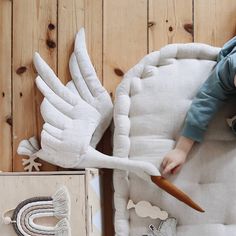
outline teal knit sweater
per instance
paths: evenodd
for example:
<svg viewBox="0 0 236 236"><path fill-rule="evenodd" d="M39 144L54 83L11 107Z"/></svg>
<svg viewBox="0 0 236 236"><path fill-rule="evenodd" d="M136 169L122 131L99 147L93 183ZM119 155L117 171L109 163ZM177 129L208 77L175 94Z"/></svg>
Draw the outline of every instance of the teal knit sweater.
<svg viewBox="0 0 236 236"><path fill-rule="evenodd" d="M216 65L212 72L206 81L202 86L193 101L187 115L181 135L189 138L196 141L201 142L203 139L204 133L207 129L209 123L213 117L222 105L231 97L236 94L235 80L236 68L236 37L234 37L224 45L218 56Z"/></svg>

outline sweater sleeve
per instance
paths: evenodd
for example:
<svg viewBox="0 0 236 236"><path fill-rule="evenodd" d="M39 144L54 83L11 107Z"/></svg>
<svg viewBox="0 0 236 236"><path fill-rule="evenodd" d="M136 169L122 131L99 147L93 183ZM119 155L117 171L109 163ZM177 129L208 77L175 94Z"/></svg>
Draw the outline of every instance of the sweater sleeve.
<svg viewBox="0 0 236 236"><path fill-rule="evenodd" d="M218 62L211 74L206 81L202 86L194 99L188 112L186 118L183 129L181 135L189 138L200 143L203 139L204 134L207 129L209 124L213 117L219 109L232 95L236 93L236 89L234 83L234 78L236 70L236 54L232 54Z"/></svg>

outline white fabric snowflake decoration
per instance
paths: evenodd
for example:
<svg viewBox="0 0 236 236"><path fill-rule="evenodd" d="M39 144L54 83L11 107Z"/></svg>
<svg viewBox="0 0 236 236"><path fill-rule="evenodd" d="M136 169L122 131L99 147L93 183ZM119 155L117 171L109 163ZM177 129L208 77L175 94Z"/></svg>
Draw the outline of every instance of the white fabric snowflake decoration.
<svg viewBox="0 0 236 236"><path fill-rule="evenodd" d="M27 156L30 158L26 159L24 157L22 160L22 165L24 166L24 170L27 171L32 172L34 168L36 171L40 171L40 167L43 165L35 160L39 158L34 154L40 149L37 139L34 137L32 137L28 140L22 140L19 145L18 150L17 149L18 154Z"/></svg>

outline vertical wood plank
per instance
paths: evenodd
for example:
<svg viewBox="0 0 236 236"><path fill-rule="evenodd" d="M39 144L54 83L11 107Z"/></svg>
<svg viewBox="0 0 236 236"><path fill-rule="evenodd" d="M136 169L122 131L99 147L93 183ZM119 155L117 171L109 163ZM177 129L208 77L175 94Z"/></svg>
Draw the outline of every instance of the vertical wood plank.
<svg viewBox="0 0 236 236"><path fill-rule="evenodd" d="M57 0L25 0L17 1L13 0L13 64L12 68L13 80L13 161L13 167L14 171L22 171L23 169L21 159L16 152L19 142L24 139L40 133L42 122L39 111L39 107L42 98L35 85L35 80L36 74L33 67L32 62L33 55L35 51L38 51L51 67L56 71L57 48L57 33L56 29L57 23ZM56 168L48 164L44 163L43 169L51 170Z"/></svg>
<svg viewBox="0 0 236 236"><path fill-rule="evenodd" d="M12 151L11 118L12 114L11 107L11 46L11 28L12 20L11 22L12 16L11 17L12 9L12 5L11 1L0 1L0 105L0 150L0 171L12 171Z"/></svg>
<svg viewBox="0 0 236 236"><path fill-rule="evenodd" d="M102 0L73 0L69 1L65 0L59 0L58 3L58 76L65 85L71 78L69 71L69 61L71 54L73 50L76 33L80 30L81 26L85 28L86 40L89 55L95 68L100 80L102 81Z"/></svg>
<svg viewBox="0 0 236 236"><path fill-rule="evenodd" d="M84 26L84 0L58 0L58 62L57 60L58 68L58 78L65 84L71 80L69 69L69 60L72 52L73 52L75 36L79 29ZM66 170L66 169L58 167L58 170Z"/></svg>
<svg viewBox="0 0 236 236"><path fill-rule="evenodd" d="M86 38L88 51L92 62L99 78L102 82L102 74L103 70L102 55L103 43L102 45L103 39L103 0L85 0L85 22Z"/></svg>
<svg viewBox="0 0 236 236"><path fill-rule="evenodd" d="M223 0L225 1L217 0L207 0L209 1L201 0L194 0L194 41L204 43L210 44L216 46L223 46L224 43L236 34L236 28L235 24L236 20L236 0Z"/></svg>
<svg viewBox="0 0 236 236"><path fill-rule="evenodd" d="M71 79L69 72L68 62L74 46L75 35L79 31L81 27L85 27L87 45L89 54L100 79L102 81L102 0L69 0L59 0L58 3L58 75L61 80L65 83Z"/></svg>
<svg viewBox="0 0 236 236"><path fill-rule="evenodd" d="M110 94L114 96L116 87L122 79L122 74L124 73L140 60L147 52L147 0L122 0L118 1L112 0L104 1L103 10L103 84L110 93ZM104 187L104 202L106 202L104 207L105 213L104 219L105 225L105 235L114 235L113 221L112 206L113 189L112 188L112 171L105 170L103 181ZM110 141L107 136L106 138L103 149L107 152Z"/></svg>
<svg viewBox="0 0 236 236"><path fill-rule="evenodd" d="M74 44L75 36L79 29L84 26L84 0L58 0L58 76L65 85L71 79L69 71L69 62L70 56L73 50Z"/></svg>
<svg viewBox="0 0 236 236"><path fill-rule="evenodd" d="M85 25L87 44L89 54L92 62L99 78L102 83L103 81L103 0L96 0L98 1L90 0L85 0ZM112 204L113 200L112 173L109 171L105 170L102 177L103 193L103 201L104 203L103 208L104 236L114 235L113 223L112 219L113 215L113 209ZM107 135L107 131L106 134L100 142L97 149L103 153L112 154L112 151L108 153L104 150L111 146L110 145L111 135Z"/></svg>
<svg viewBox="0 0 236 236"><path fill-rule="evenodd" d="M134 65L147 53L147 0L121 0L119 1L112 0L108 1L104 1L104 26L103 45L104 49L103 54L103 79L105 87L110 93L114 94L116 86L120 83L123 74Z"/></svg>
<svg viewBox="0 0 236 236"><path fill-rule="evenodd" d="M149 12L149 52L153 51L158 50L167 44L175 43L179 43L192 42L193 38L192 33L192 0L149 0L149 6L148 10Z"/></svg>

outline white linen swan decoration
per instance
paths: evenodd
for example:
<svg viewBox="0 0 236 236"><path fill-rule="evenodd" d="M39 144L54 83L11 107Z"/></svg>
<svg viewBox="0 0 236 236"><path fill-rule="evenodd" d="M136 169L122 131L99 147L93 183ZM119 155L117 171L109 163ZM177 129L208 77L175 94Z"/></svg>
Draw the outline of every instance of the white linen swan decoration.
<svg viewBox="0 0 236 236"><path fill-rule="evenodd" d="M162 177L157 167L150 163L143 161L136 161L108 156L99 152L94 148L111 122L113 106L109 95L98 79L87 52L86 47L84 29L81 29L76 36L74 52L71 57L69 63L72 79L65 87L57 77L53 71L41 57L36 52L33 60L38 74L36 81L37 87L45 97L41 105L41 113L45 122L43 128L41 135L41 149L33 155L43 160L58 166L77 169L90 167L119 169L133 172L145 180L150 181L150 180L163 189L180 200L197 210L202 212L204 211L185 194L168 181Z"/></svg>

